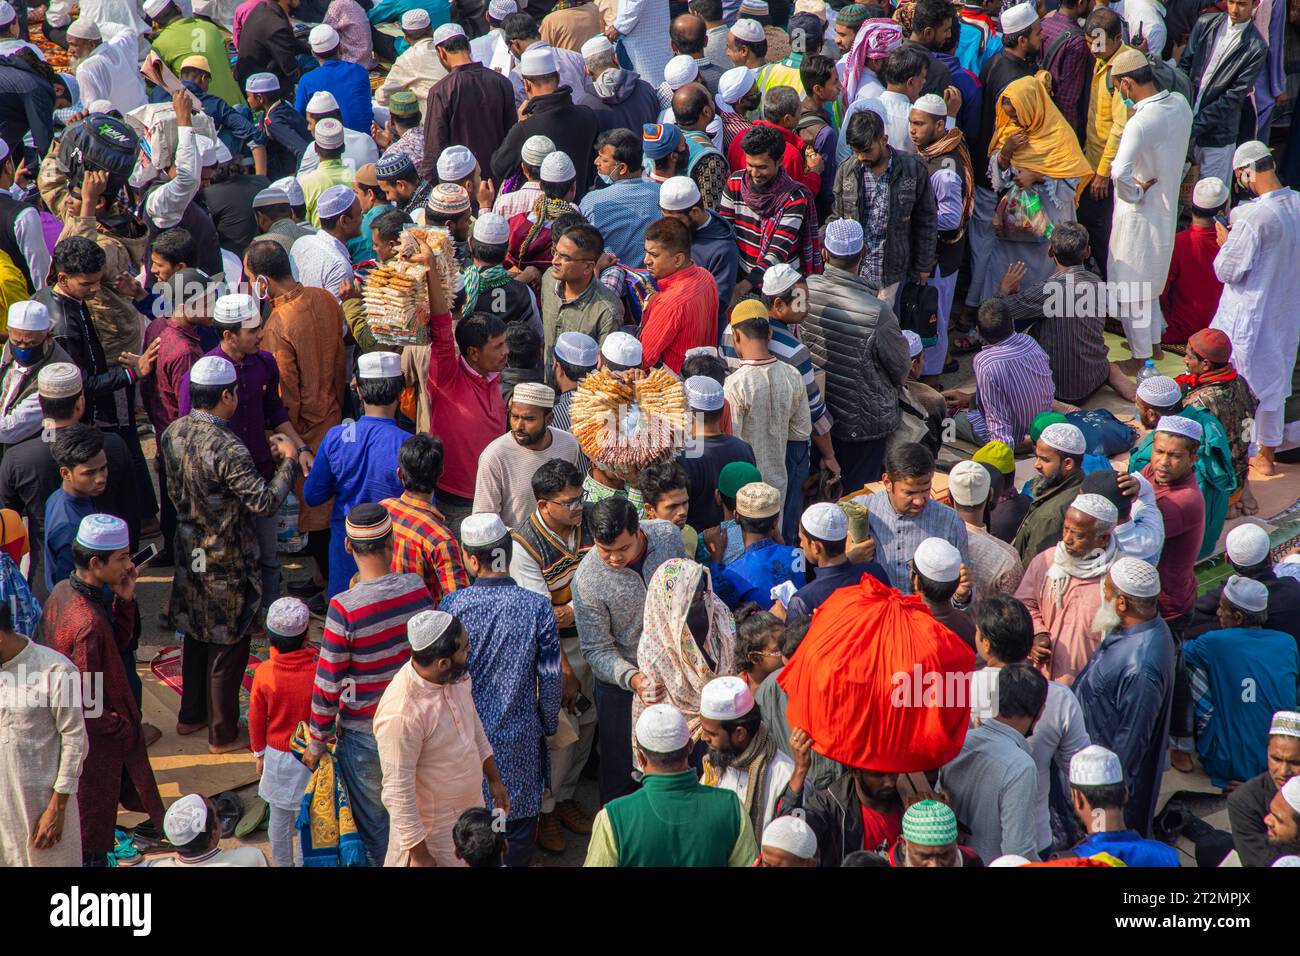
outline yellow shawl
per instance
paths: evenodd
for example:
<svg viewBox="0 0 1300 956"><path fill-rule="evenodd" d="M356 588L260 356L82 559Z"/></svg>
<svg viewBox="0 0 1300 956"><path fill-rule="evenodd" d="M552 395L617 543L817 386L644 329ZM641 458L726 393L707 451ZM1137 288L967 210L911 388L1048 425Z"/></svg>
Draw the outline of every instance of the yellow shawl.
<svg viewBox="0 0 1300 956"><path fill-rule="evenodd" d="M1076 204L1094 173L1080 147L1077 136L1051 99L1048 89L1049 74L1041 70L1036 76L1020 78L1007 85L998 98L995 116L995 130L989 148L989 156L1001 148L1013 133L1023 131L1028 139L1027 144L1013 154L1011 161L1014 166L1041 174L1050 178L1063 180L1077 177ZM1003 97L1010 100L1018 120L1013 123L1002 104Z"/></svg>

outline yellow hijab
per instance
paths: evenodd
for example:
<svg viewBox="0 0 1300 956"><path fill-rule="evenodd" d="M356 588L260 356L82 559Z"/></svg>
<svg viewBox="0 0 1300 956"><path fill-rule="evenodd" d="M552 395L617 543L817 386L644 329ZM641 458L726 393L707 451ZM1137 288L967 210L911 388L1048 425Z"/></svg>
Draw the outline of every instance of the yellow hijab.
<svg viewBox="0 0 1300 956"><path fill-rule="evenodd" d="M1051 99L1048 89L1050 74L1040 70L1035 76L1017 79L1004 88L996 103L995 130L989 148L990 156L1003 145L1012 134L1022 130L1028 138L1027 144L1013 154L1012 161L1015 166L1061 180L1077 177L1076 204L1094 173L1080 147L1077 136ZM1001 103L1004 97L1010 100L1018 120L1013 123Z"/></svg>

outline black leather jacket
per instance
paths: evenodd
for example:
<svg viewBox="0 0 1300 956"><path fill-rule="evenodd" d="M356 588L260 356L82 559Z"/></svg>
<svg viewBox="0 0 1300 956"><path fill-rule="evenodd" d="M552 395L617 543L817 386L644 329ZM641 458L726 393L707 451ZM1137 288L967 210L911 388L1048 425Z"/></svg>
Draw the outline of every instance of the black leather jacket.
<svg viewBox="0 0 1300 956"><path fill-rule="evenodd" d="M46 305L51 321L51 336L81 370L86 403L85 422L109 425L129 424L129 418L123 418L116 394L120 390L129 390L134 382L133 374L123 367L109 367L97 332L85 306L81 303L58 294L51 285L34 294L33 299Z"/></svg>
<svg viewBox="0 0 1300 956"><path fill-rule="evenodd" d="M1193 144L1205 148L1228 146L1255 138L1255 112L1248 99L1267 56L1267 43L1252 22L1247 25L1239 46L1222 59L1199 97L1200 103L1194 114L1191 138ZM1191 81L1194 99L1220 31L1227 28L1227 13L1212 13L1201 17L1192 29L1178 67Z"/></svg>

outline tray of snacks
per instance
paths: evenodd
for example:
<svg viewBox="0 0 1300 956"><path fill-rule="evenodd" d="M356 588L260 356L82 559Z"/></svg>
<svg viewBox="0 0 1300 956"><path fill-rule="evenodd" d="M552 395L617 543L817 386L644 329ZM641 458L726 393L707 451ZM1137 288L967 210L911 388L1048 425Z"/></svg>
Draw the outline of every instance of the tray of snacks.
<svg viewBox="0 0 1300 956"><path fill-rule="evenodd" d="M615 373L602 368L586 376L578 387L571 408L573 431L586 455L603 470L626 480L633 479L645 466L676 455L683 448L688 432L688 411L683 384L667 370L659 368L639 377L637 373Z"/></svg>

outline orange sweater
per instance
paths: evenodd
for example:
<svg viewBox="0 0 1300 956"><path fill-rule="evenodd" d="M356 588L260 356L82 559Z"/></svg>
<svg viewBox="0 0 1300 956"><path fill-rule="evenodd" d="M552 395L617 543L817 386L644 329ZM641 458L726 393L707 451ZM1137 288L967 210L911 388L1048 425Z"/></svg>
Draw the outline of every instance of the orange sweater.
<svg viewBox="0 0 1300 956"><path fill-rule="evenodd" d="M248 721L251 751L259 756L269 747L285 752L290 752L289 742L299 722L309 720L317 661L317 649L309 646L293 652L282 653L272 648L270 659L255 669L248 710Z"/></svg>

